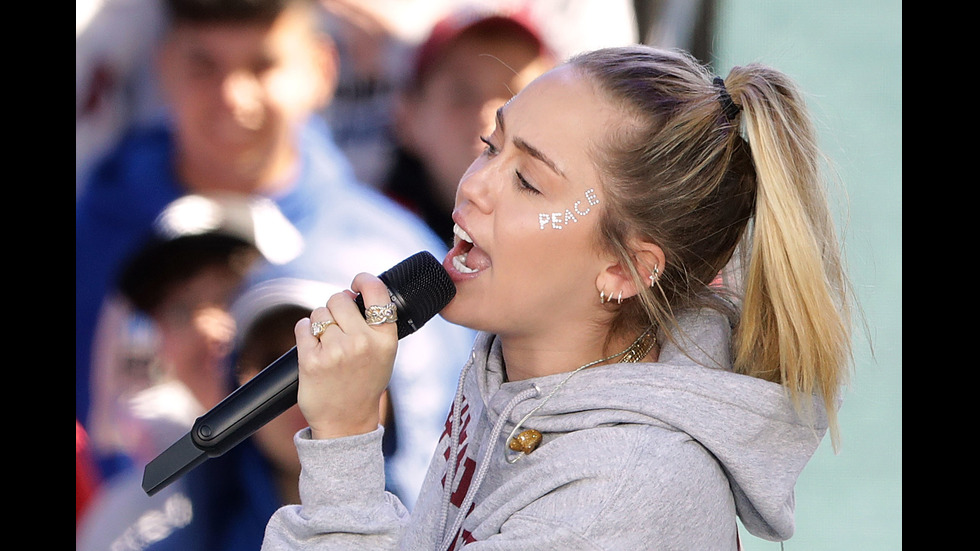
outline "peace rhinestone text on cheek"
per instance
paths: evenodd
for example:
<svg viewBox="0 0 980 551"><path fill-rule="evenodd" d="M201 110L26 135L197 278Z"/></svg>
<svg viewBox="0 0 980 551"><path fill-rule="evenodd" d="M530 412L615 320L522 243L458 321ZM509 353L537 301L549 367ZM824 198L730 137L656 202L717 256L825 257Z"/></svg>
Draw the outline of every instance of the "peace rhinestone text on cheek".
<svg viewBox="0 0 980 551"><path fill-rule="evenodd" d="M597 205L599 201L594 192L594 188L590 188L585 191L586 200L589 206L582 211L580 207L582 203L581 199L575 202L571 210L566 208L564 212L542 213L539 214L539 226L542 231L549 226L554 229L561 230L571 222L578 222L576 215L581 216L587 215L591 210L591 206Z"/></svg>

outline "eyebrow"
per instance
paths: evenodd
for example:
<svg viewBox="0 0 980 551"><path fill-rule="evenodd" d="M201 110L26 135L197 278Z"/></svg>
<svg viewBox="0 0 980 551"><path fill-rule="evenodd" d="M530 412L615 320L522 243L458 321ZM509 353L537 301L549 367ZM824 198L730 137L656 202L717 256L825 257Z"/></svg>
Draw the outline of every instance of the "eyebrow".
<svg viewBox="0 0 980 551"><path fill-rule="evenodd" d="M541 151L520 138L514 138L513 142L516 147L531 156L537 159L546 165L558 175L566 179L567 178L554 162ZM496 123L498 128L502 131L504 130L503 110L503 106L496 110Z"/></svg>

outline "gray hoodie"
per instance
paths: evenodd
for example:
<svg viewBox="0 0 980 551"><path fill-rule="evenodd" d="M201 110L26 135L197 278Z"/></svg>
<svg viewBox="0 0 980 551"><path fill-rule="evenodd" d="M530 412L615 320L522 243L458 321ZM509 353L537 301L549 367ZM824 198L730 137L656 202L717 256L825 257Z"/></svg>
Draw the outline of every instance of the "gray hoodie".
<svg viewBox="0 0 980 551"><path fill-rule="evenodd" d="M308 428L295 438L303 466L300 488L303 505L282 508L269 520L263 549L367 549L446 550L465 546L467 550L563 549L616 550L655 549L737 549L736 513L751 534L774 541L788 539L794 531L794 484L827 429L824 411L815 399L801 417L782 386L730 371L730 326L723 316L704 311L682 317L683 342L663 344L658 363L614 364L522 381L505 382L499 341L493 335L481 334L460 380L459 391L412 515L385 489L380 429L369 434L331 440L310 440ZM525 416L519 430L534 428L544 435L539 447L527 456L508 451L507 438Z"/></svg>

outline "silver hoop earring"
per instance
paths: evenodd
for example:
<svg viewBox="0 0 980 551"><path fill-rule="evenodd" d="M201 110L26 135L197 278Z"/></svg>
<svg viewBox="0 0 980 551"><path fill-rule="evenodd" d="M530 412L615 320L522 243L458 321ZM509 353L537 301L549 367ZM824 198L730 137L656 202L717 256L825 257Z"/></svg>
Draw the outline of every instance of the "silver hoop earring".
<svg viewBox="0 0 980 551"><path fill-rule="evenodd" d="M619 304L623 303L622 302L622 291L620 291L618 295L617 302Z"/></svg>
<svg viewBox="0 0 980 551"><path fill-rule="evenodd" d="M605 304L606 300L604 293L604 291L600 291L600 302L601 304Z"/></svg>
<svg viewBox="0 0 980 551"><path fill-rule="evenodd" d="M650 285L651 287L655 285L657 280L659 276L659 268L655 265L653 269L653 275L652 273L649 277L650 281Z"/></svg>

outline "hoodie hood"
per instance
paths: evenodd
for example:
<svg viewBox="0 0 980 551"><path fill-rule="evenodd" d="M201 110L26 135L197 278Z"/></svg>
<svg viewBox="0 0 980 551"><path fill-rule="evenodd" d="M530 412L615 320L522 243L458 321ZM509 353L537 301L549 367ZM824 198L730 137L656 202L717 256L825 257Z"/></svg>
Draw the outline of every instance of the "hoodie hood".
<svg viewBox="0 0 980 551"><path fill-rule="evenodd" d="M566 373L505 384L500 341L491 335L481 334L477 341L471 374L477 381L490 423L502 427L504 437L519 421L531 415L516 432L531 427L544 434L539 449L560 434L606 425L637 424L658 426L684 432L703 446L719 461L730 482L741 523L754 535L771 540L789 539L794 530L794 488L797 478L820 443L828 423L820 401L815 399L797 409L782 385L731 372L730 345L731 329L726 317L708 310L682 315L678 343L666 341L662 332L657 341L663 343L658 363L611 364L587 369L570 376ZM502 412L510 422L499 422Z"/></svg>

